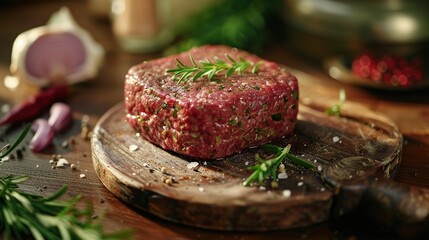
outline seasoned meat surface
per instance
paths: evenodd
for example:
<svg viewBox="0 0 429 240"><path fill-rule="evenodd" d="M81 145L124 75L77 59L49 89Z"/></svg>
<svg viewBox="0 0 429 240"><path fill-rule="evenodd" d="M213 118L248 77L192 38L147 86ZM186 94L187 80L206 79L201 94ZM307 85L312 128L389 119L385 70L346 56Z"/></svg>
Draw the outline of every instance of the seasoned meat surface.
<svg viewBox="0 0 429 240"><path fill-rule="evenodd" d="M283 69L276 63L264 60L247 52L224 46L202 46L181 54L144 62L131 68L125 77L124 100L127 114L126 119L136 131L140 133L143 138L165 149L196 158L205 159L219 159L239 152L247 148L265 143L286 136L292 132L297 118L298 108L298 83L295 77ZM191 65L190 54L196 62L208 59L213 60L217 58L227 61L225 53L235 59L243 58L254 63L260 63L257 72L246 71L242 74L234 74L228 77L220 73L210 80L204 76L194 81L183 81L179 83L165 70L176 68L176 59L180 59L185 65Z"/></svg>

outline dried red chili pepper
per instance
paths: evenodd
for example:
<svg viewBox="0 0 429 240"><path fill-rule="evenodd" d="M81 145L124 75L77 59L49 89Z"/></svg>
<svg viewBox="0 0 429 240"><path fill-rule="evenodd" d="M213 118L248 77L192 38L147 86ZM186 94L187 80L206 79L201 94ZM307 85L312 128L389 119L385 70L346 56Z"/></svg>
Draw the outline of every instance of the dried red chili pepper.
<svg viewBox="0 0 429 240"><path fill-rule="evenodd" d="M57 85L44 90L12 108L12 109L1 118L0 119L0 125L10 124L22 121L30 120L36 117L49 107L54 103L66 98L69 93L69 87L66 85Z"/></svg>

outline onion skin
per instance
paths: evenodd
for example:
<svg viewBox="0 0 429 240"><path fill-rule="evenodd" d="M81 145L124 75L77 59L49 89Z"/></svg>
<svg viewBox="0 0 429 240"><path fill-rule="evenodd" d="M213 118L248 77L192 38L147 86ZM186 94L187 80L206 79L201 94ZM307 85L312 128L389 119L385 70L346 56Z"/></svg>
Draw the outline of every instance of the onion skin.
<svg viewBox="0 0 429 240"><path fill-rule="evenodd" d="M55 132L53 128L51 127L46 119L42 119L40 118L36 120L35 120L32 125L32 129L35 133L29 144L30 149L34 152L40 152L50 145L53 141Z"/></svg>
<svg viewBox="0 0 429 240"><path fill-rule="evenodd" d="M70 106L64 103L62 103L58 102L58 103L53 104L50 110L50 116L48 120L48 124L53 128L55 132L59 132L63 131L68 127L69 127L72 121L72 112Z"/></svg>

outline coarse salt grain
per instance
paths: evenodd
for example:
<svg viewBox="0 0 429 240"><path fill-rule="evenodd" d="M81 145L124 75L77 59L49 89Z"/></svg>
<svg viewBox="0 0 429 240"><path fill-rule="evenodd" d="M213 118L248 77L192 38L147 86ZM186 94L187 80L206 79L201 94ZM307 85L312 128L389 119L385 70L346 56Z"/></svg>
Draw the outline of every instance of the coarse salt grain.
<svg viewBox="0 0 429 240"><path fill-rule="evenodd" d="M173 183L173 179L169 177L168 178L164 178L163 182L167 184L168 185L174 184Z"/></svg>
<svg viewBox="0 0 429 240"><path fill-rule="evenodd" d="M137 145L133 144L129 146L129 150L130 152L134 152L138 150L139 148Z"/></svg>
<svg viewBox="0 0 429 240"><path fill-rule="evenodd" d="M2 158L1 159L2 162L6 162L10 160L10 157L8 156L6 156Z"/></svg>
<svg viewBox="0 0 429 240"><path fill-rule="evenodd" d="M287 179L288 177L287 173L286 173L282 172L284 173L279 173L278 175L278 179Z"/></svg>
<svg viewBox="0 0 429 240"><path fill-rule="evenodd" d="M61 145L63 148L67 148L69 144L70 143L66 140L64 140L61 144Z"/></svg>
<svg viewBox="0 0 429 240"><path fill-rule="evenodd" d="M203 187L199 187L198 189L200 192L204 192L205 189Z"/></svg>
<svg viewBox="0 0 429 240"><path fill-rule="evenodd" d="M282 191L282 195L287 198L289 198L291 195L291 190L287 189Z"/></svg>
<svg viewBox="0 0 429 240"><path fill-rule="evenodd" d="M322 166L320 164L317 168L318 171L322 171Z"/></svg>
<svg viewBox="0 0 429 240"><path fill-rule="evenodd" d="M304 183L300 181L300 182L297 183L297 186L303 186L304 184Z"/></svg>
<svg viewBox="0 0 429 240"><path fill-rule="evenodd" d="M86 177L86 175L82 173L78 176L81 178L81 179Z"/></svg>
<svg viewBox="0 0 429 240"><path fill-rule="evenodd" d="M246 160L245 165L248 166L249 164L248 160L247 162Z"/></svg>
<svg viewBox="0 0 429 240"><path fill-rule="evenodd" d="M334 136L332 139L334 143L335 141L335 143L338 142L340 140L338 136Z"/></svg>
<svg viewBox="0 0 429 240"><path fill-rule="evenodd" d="M64 158L59 158L58 161L57 161L55 166L58 167L64 167L69 164L68 160L67 160Z"/></svg>
<svg viewBox="0 0 429 240"><path fill-rule="evenodd" d="M191 162L187 164L187 168L190 169L194 170L199 164L198 162Z"/></svg>

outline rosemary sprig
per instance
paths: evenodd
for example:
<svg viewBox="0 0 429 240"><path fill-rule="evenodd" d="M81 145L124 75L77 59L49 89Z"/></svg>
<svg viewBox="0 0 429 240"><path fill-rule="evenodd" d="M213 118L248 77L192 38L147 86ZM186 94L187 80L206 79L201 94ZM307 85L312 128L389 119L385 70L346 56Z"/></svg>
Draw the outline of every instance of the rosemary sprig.
<svg viewBox="0 0 429 240"><path fill-rule="evenodd" d="M119 239L125 239L130 237L132 232L126 231L109 234L104 234L100 225L92 223L92 210L89 208L81 210L77 209L75 205L80 198L80 195L65 202L55 201L67 191L66 185L49 197L44 197L22 192L18 190L18 184L23 182L29 178L26 176L0 176L0 238L5 239L26 239L30 238L38 240L49 239L63 239L67 240L82 239L106 239L110 240ZM4 146L0 151L0 159L11 153L23 140L31 128L31 124L27 124L21 132L13 144Z"/></svg>
<svg viewBox="0 0 429 240"><path fill-rule="evenodd" d="M342 87L339 91L339 102L335 104L329 108L325 110L325 113L331 116L335 116L339 117L340 115L341 109L345 103L346 99L346 93L344 89Z"/></svg>
<svg viewBox="0 0 429 240"><path fill-rule="evenodd" d="M0 234L3 232L4 239L26 239L30 237L38 240L41 239L107 239L111 240L129 238L131 233L126 231L110 234L104 234L101 225L93 223L92 218L93 213L91 209L87 208L82 210L77 209L75 205L80 198L80 196L75 197L65 202L55 201L67 191L66 185L49 197L43 197L36 195L25 193L18 190L18 185L29 178L25 176L8 176L0 177Z"/></svg>
<svg viewBox="0 0 429 240"><path fill-rule="evenodd" d="M165 72L169 73L173 73L173 79L179 83L183 81L195 81L202 77L206 76L210 82L214 76L222 72L225 72L225 76L228 77L235 73L242 75L248 68L252 67L251 72L256 73L260 64L260 63L253 64L252 62L247 61L241 57L237 60L233 59L232 57L225 53L225 56L229 62L227 62L219 58L217 58L213 61L209 59L199 61L199 65L193 58L190 54L190 58L192 65L188 66L178 59L176 59L176 69L169 69Z"/></svg>
<svg viewBox="0 0 429 240"><path fill-rule="evenodd" d="M256 165L248 167L249 170L255 170L243 183L244 186L250 186L250 184L256 181L261 184L268 178L277 179L277 170L282 161L286 159L296 164L303 166L307 168L313 168L314 166L311 162L307 161L289 153L291 146L289 143L285 148L283 148L270 144L266 144L261 147L266 151L270 152L275 154L273 158L265 160L258 153L254 156L260 163Z"/></svg>

